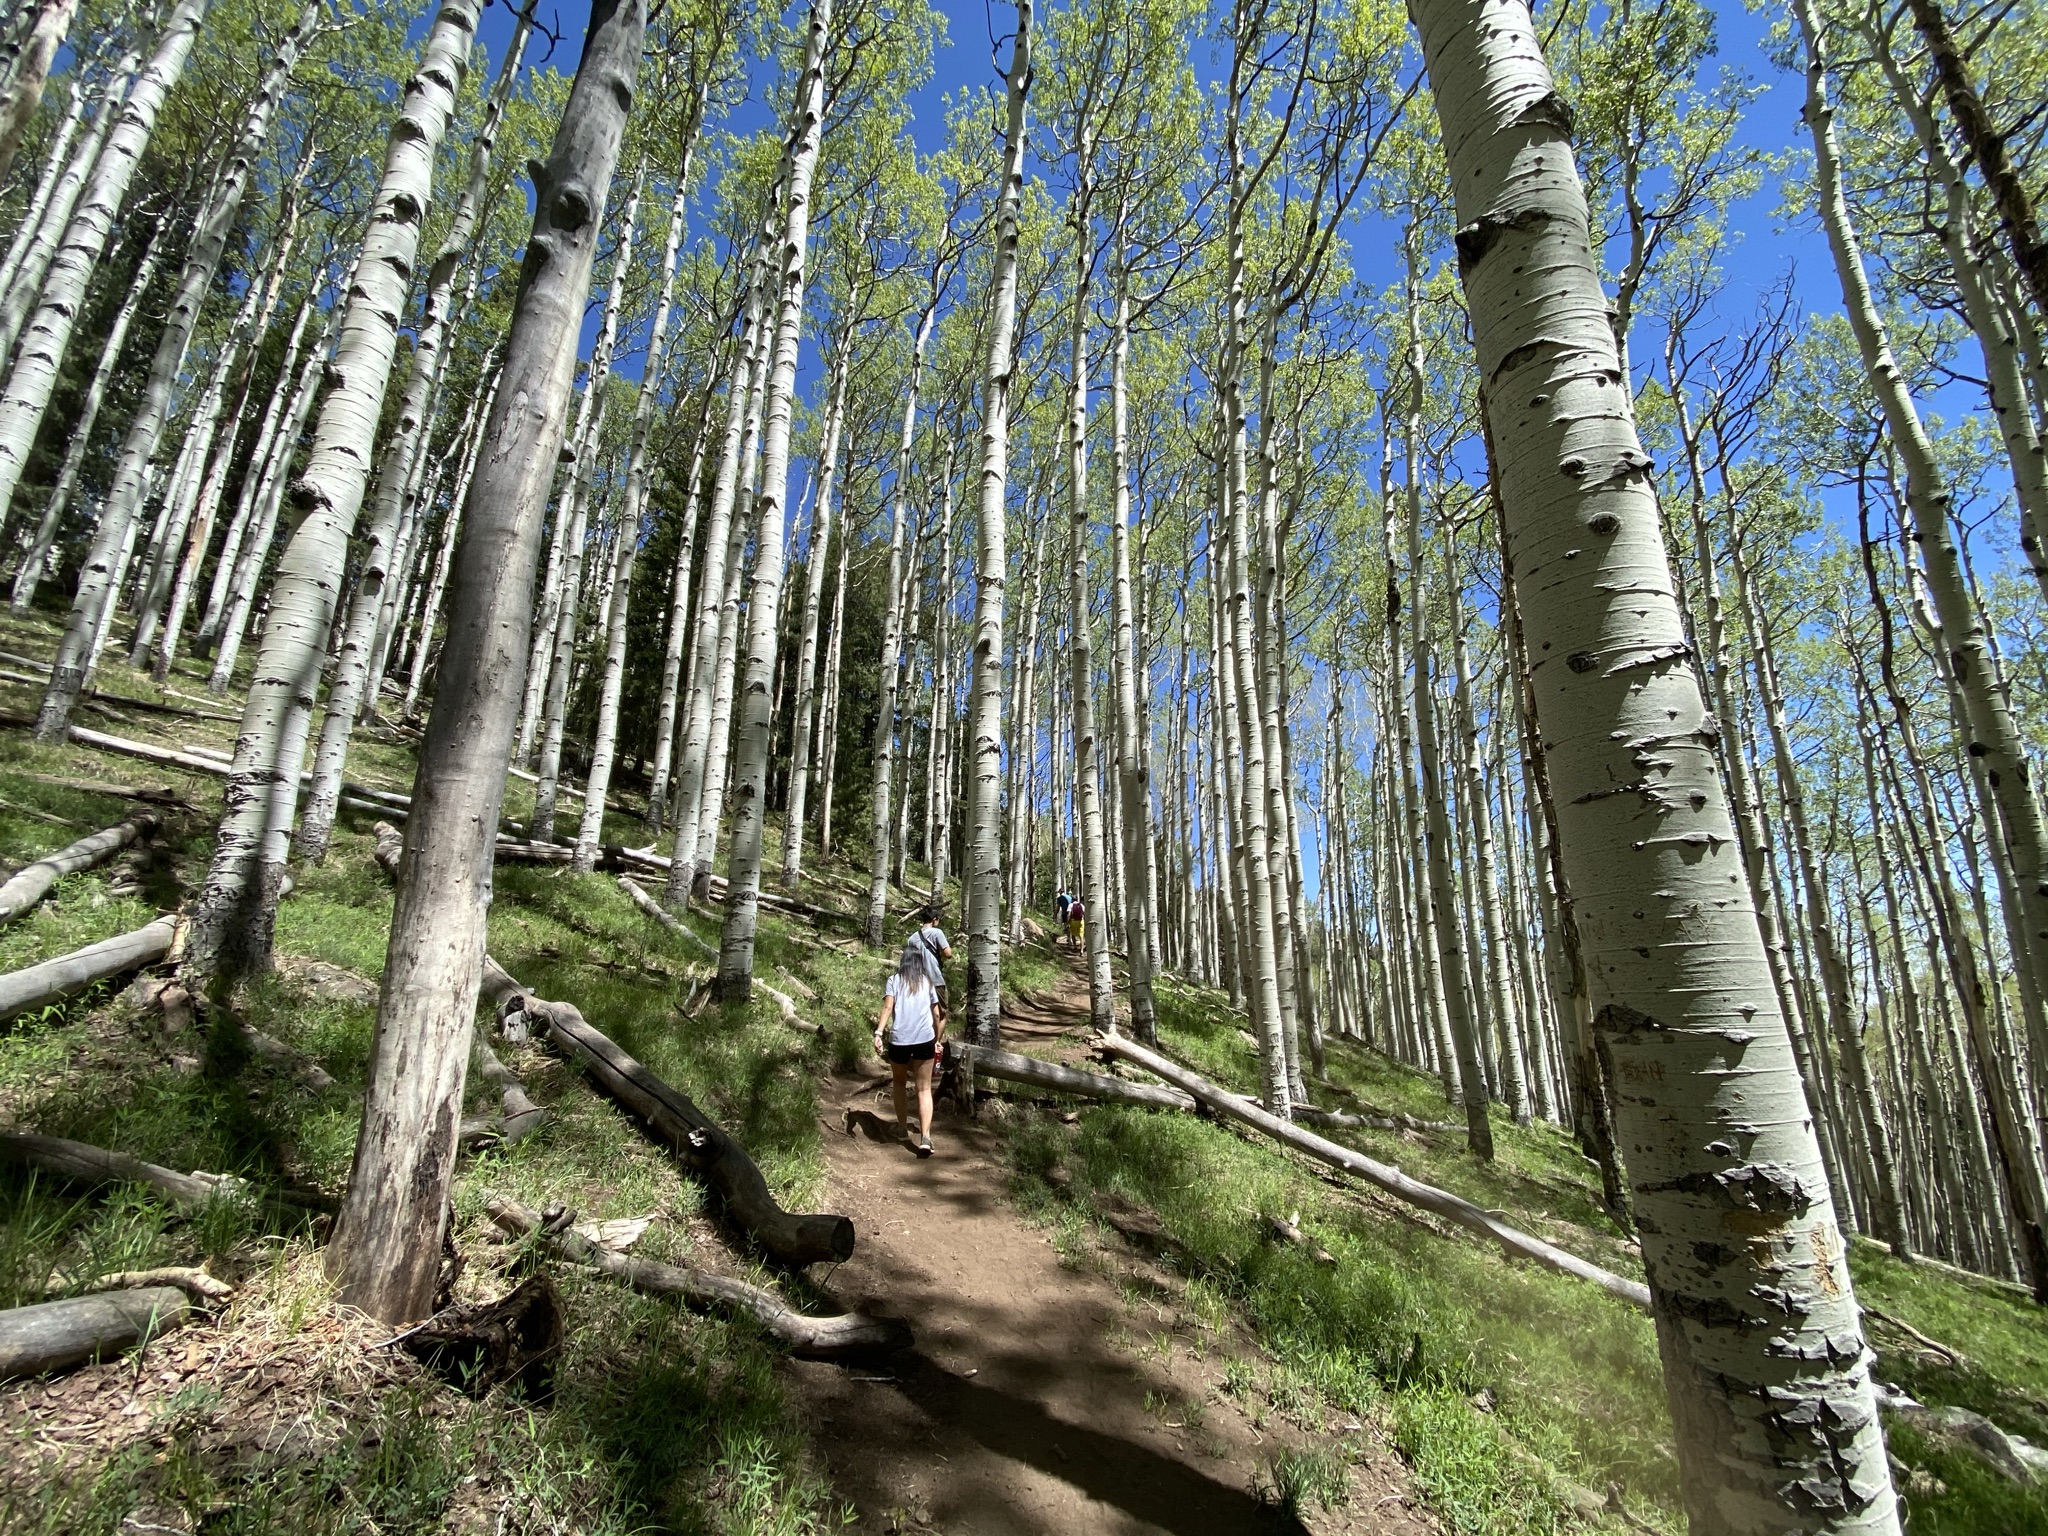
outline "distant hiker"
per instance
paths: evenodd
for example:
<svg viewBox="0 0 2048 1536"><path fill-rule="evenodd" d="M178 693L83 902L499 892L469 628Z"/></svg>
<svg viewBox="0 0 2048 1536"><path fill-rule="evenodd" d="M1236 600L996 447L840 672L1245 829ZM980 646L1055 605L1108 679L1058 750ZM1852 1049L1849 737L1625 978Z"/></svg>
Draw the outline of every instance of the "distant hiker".
<svg viewBox="0 0 2048 1536"><path fill-rule="evenodd" d="M1071 945L1078 949L1082 941L1086 914L1085 903L1077 897L1070 902L1065 912L1067 936Z"/></svg>
<svg viewBox="0 0 2048 1536"><path fill-rule="evenodd" d="M1068 913L1073 899L1063 890L1056 894L1054 901L1057 922L1063 927L1067 923Z"/></svg>
<svg viewBox="0 0 2048 1536"><path fill-rule="evenodd" d="M932 1155L930 1129L933 1105L932 1084L933 1066L946 1025L931 978L934 968L921 933L906 944L897 967L886 983L885 997L874 1038L876 1051L891 1064L893 1100L899 1130L908 1141L906 1086L914 1072L920 1129L913 1145L919 1158Z"/></svg>

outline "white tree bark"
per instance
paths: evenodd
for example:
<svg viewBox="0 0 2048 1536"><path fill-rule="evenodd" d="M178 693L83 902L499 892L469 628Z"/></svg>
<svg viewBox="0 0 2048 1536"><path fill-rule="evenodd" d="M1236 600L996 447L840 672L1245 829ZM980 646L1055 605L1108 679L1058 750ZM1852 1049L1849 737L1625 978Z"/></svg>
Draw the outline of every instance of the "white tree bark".
<svg viewBox="0 0 2048 1536"><path fill-rule="evenodd" d="M92 122L49 187L32 204L0 275L0 365L12 357L25 325L38 302L61 243L112 132L122 116L122 104L141 66L140 49L129 46L103 83ZM81 69L77 90L84 91L84 73Z"/></svg>
<svg viewBox="0 0 2048 1536"><path fill-rule="evenodd" d="M745 316L729 382L726 429L703 531L703 552L691 662L691 681L678 762L671 871L664 893L665 903L673 908L690 900L697 870L700 818L705 789L723 605L728 579L732 524L758 391L764 387L768 344L764 317L772 227L783 189L778 181L752 255Z"/></svg>
<svg viewBox="0 0 2048 1536"><path fill-rule="evenodd" d="M1558 848L1584 950L1603 1053L1614 1066L1616 1131L1633 1186L1689 1517L1695 1528L1741 1536L1766 1532L1895 1533L1900 1527L1844 1249L1771 977L1713 756L1714 738L1682 632L1656 505L1610 326L1567 124L1527 8L1516 0L1419 0L1414 11L1452 174L1460 261L1497 465L1503 531L1531 668L1543 758L1557 814Z"/></svg>
<svg viewBox="0 0 2048 1536"><path fill-rule="evenodd" d="M1112 435L1112 618L1114 677L1117 714L1119 783L1127 869L1130 873L1125 913L1128 938L1130 1013L1133 1033L1147 1045L1156 1041L1152 978L1157 946L1151 796L1145 740L1150 724L1140 716L1141 637L1134 623L1130 546L1129 388L1128 379L1130 312L1128 273L1118 263L1111 355Z"/></svg>
<svg viewBox="0 0 2048 1536"><path fill-rule="evenodd" d="M763 429L761 484L755 518L756 555L747 607L747 656L740 703L733 781L734 811L727 867L726 906L718 966L718 987L723 1001L744 1001L750 996L774 713L772 692L780 638L790 442L794 418L796 373L807 284L811 189L820 153L826 100L825 62L834 0L812 0L807 28L804 69L797 86L789 130L789 171L777 322Z"/></svg>
<svg viewBox="0 0 2048 1536"><path fill-rule="evenodd" d="M805 599L798 645L791 752L791 771L785 811L780 882L794 890L801 876L809 786L815 759L812 740L817 696L818 646L825 578L833 531L834 510L854 328L850 317L859 307L849 295L849 316L833 358L827 392L829 401L821 432L819 486L810 530Z"/></svg>
<svg viewBox="0 0 2048 1536"><path fill-rule="evenodd" d="M882 620L882 641L878 678L878 708L873 746L873 786L869 883L863 938L870 947L882 947L885 937L891 832L892 775L896 757L898 697L901 672L906 543L915 425L927 344L936 318L939 297L936 267L933 288L918 322L905 392L905 404L892 492L891 531Z"/></svg>
<svg viewBox="0 0 2048 1536"><path fill-rule="evenodd" d="M15 278L29 250L34 246L45 225L51 203L72 162L72 155L80 132L85 126L87 101L91 94L86 60L81 58L75 66L70 85L67 110L53 131L43 168L4 257L0 259L0 296L12 296Z"/></svg>
<svg viewBox="0 0 2048 1536"><path fill-rule="evenodd" d="M10 504L46 410L93 275L166 98L181 76L210 0L179 0L165 22L151 59L129 90L98 153L56 248L21 340L21 348L0 398L0 508Z"/></svg>
<svg viewBox="0 0 2048 1536"><path fill-rule="evenodd" d="M1006 504L1011 396L1013 386L1019 226L1031 61L1033 2L1016 0L1017 19L1006 83L1005 151L991 275L991 300L984 382L978 536L977 591L969 706L972 771L965 893L968 972L965 1031L972 1044L1000 1045L1001 838L1002 740L1006 548Z"/></svg>
<svg viewBox="0 0 2048 1536"><path fill-rule="evenodd" d="M709 445L711 410L715 396L707 383L695 433L678 541L670 578L669 609L649 793L648 827L658 837L667 813L675 733L681 701L681 678L691 613L691 575L703 505L703 472Z"/></svg>
<svg viewBox="0 0 2048 1536"><path fill-rule="evenodd" d="M130 538L130 524L139 513L149 464L158 444L176 380L271 123L301 52L320 24L321 7L311 3L279 47L249 109L240 135L188 246L183 271L144 386L142 401L130 424L95 538L79 581L65 635L60 642L37 723L39 740L61 740L88 669L84 664L118 591L110 564ZM106 159L129 154L117 193L108 188L105 169L96 172L94 187L74 224L91 218L91 206L112 196L106 216L110 219L147 141L146 125L130 151L123 148L141 97L174 40L175 14L157 58L131 95L121 128L107 146ZM202 412L208 439L216 427L226 364L239 338L232 327ZM24 363L36 346L39 332L47 342L52 333L47 319L65 261L61 256L41 312L31 326ZM207 0L187 0L193 16L176 51L170 81L181 71ZM182 533L184 506L179 506L170 525ZM92 262L77 269L79 297ZM6 485L6 451L0 447L0 485ZM251 306L245 302L236 324L251 319ZM66 255L80 247L76 237L67 236ZM53 363L62 356L62 344L51 343Z"/></svg>
<svg viewBox="0 0 2048 1536"><path fill-rule="evenodd" d="M56 52L69 33L79 0L44 0L17 62L14 76L0 102L0 181L4 181L12 165L21 137L41 101L49 67Z"/></svg>
<svg viewBox="0 0 2048 1536"><path fill-rule="evenodd" d="M422 49L420 68L405 87L360 255L347 294L309 459L292 495L304 514L280 561L244 712L213 859L195 914L187 961L202 975L267 969L277 888L283 873L300 766L353 525L369 478L374 439L432 186L434 160L453 114L475 36L478 0L442 0Z"/></svg>
<svg viewBox="0 0 2048 1536"><path fill-rule="evenodd" d="M588 874L595 866L615 753L624 680L632 575L637 558L648 473L648 447L663 374L679 252L686 226L687 197L696 128L704 113L701 93L674 181L674 200L661 262L661 284L643 367L619 522L618 542L597 721L573 868Z"/></svg>
<svg viewBox="0 0 2048 1536"><path fill-rule="evenodd" d="M253 509L251 530L242 543L223 592L223 615L219 622L219 646L208 682L209 691L217 695L228 690L257 593L258 580L269 553L288 480L290 465L318 397L317 388L329 362L329 346L338 309L330 318L328 331L305 359L284 420L258 482Z"/></svg>
<svg viewBox="0 0 2048 1536"><path fill-rule="evenodd" d="M375 699L371 654L396 568L393 560L403 518L418 507L406 494L416 488L423 465L453 331L470 304L454 305L456 279L471 253L478 229L487 217L488 181L495 141L530 32L532 10L521 9L470 149L468 178L444 239L429 268L422 317L415 336L405 390L379 462L377 493L363 535L363 551L315 751L313 782L294 843L299 857L312 864L323 863L338 806L350 739L363 703Z"/></svg>
<svg viewBox="0 0 2048 1536"><path fill-rule="evenodd" d="M12 588L12 606L15 614L25 613L32 604L37 587L48 573L48 558L58 529L73 497L97 417L121 357L127 334L164 253L161 225L152 234L124 302L108 332L99 363L88 386L51 498L27 542Z"/></svg>
<svg viewBox="0 0 2048 1536"><path fill-rule="evenodd" d="M537 210L516 297L501 382L486 430L487 449L471 487L462 565L407 825L361 1134L328 1262L343 1301L392 1324L424 1316L432 1305L484 955L495 840L520 697L519 667L531 627L532 586L603 208L636 84L644 24L642 0L594 0L584 53L550 158L535 174Z"/></svg>

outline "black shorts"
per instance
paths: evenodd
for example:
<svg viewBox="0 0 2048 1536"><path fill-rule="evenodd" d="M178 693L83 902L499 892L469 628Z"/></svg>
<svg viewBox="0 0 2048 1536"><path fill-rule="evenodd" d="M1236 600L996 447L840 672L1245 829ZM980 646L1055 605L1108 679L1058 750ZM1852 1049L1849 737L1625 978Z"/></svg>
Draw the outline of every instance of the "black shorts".
<svg viewBox="0 0 2048 1536"><path fill-rule="evenodd" d="M886 1059L892 1063L906 1063L935 1060L936 1054L936 1040L927 1040L905 1044L889 1043L886 1047Z"/></svg>

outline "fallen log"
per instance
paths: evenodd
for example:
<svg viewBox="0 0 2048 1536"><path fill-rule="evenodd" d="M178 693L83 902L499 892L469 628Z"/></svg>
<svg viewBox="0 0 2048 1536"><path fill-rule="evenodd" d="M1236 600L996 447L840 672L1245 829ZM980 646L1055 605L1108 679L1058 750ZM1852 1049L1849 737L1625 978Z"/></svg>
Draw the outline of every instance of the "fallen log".
<svg viewBox="0 0 2048 1536"><path fill-rule="evenodd" d="M78 840L63 849L24 867L0 886L0 923L5 923L33 908L63 876L94 867L156 828L158 818L147 812L140 812L114 825Z"/></svg>
<svg viewBox="0 0 2048 1536"><path fill-rule="evenodd" d="M1404 1113L1370 1111L1363 1113L1336 1111L1305 1106L1294 1106L1296 1118L1309 1123L1337 1128L1360 1128L1430 1132L1464 1131L1464 1127L1450 1122L1424 1120Z"/></svg>
<svg viewBox="0 0 2048 1536"><path fill-rule="evenodd" d="M774 1338L799 1357L826 1360L882 1354L911 1345L911 1329L899 1321L856 1313L837 1316L811 1316L791 1309L769 1291L738 1280L650 1260L609 1252L572 1229L572 1217L546 1220L511 1200L491 1199L485 1207L494 1222L509 1233L522 1236L539 1231L548 1248L648 1294L674 1295L696 1304L751 1315Z"/></svg>
<svg viewBox="0 0 2048 1536"><path fill-rule="evenodd" d="M29 780L77 792L136 800L149 804L171 807L186 807L190 803L172 786L154 787L138 787L76 779L36 773L22 775Z"/></svg>
<svg viewBox="0 0 2048 1536"><path fill-rule="evenodd" d="M339 1206L332 1198L312 1192L259 1188L237 1177L200 1171L181 1173L128 1155L84 1143L22 1131L0 1130L0 1162L38 1169L81 1184L136 1183L149 1185L183 1205L202 1206L221 1195L248 1192L267 1202L299 1213L335 1211Z"/></svg>
<svg viewBox="0 0 2048 1536"><path fill-rule="evenodd" d="M80 695L83 699L103 704L118 704L178 717L238 724L240 717L209 709L197 709L150 699L118 695L88 688ZM49 680L47 672L38 677L0 668L0 681L19 683L41 689L47 687ZM0 660L25 660L0 653Z"/></svg>
<svg viewBox="0 0 2048 1536"><path fill-rule="evenodd" d="M487 956L482 991L497 1006L501 1020L517 1013L544 1032L550 1042L585 1068L601 1087L634 1113L717 1191L732 1219L769 1253L788 1265L845 1261L853 1252L855 1233L851 1219L837 1215L797 1215L784 1210L772 1195L761 1172L740 1142L709 1118L690 1099L649 1070L585 1020L575 1005L536 998Z"/></svg>
<svg viewBox="0 0 2048 1536"><path fill-rule="evenodd" d="M685 938L713 960L719 958L717 949L662 906L648 893L628 876L621 875L617 883L642 912L658 921L671 931Z"/></svg>
<svg viewBox="0 0 2048 1536"><path fill-rule="evenodd" d="M170 952L181 921L175 914L167 914L142 928L20 970L0 975L0 1024L79 991L95 983L160 960Z"/></svg>
<svg viewBox="0 0 2048 1536"><path fill-rule="evenodd" d="M62 1371L115 1356L184 1323L192 1308L185 1292L174 1285L93 1294L0 1311L0 1379L13 1379Z"/></svg>
<svg viewBox="0 0 2048 1536"><path fill-rule="evenodd" d="M127 738L91 730L74 724L69 729L69 739L81 745L224 778L232 767L230 762L188 752L165 748Z"/></svg>
<svg viewBox="0 0 2048 1536"><path fill-rule="evenodd" d="M1337 1262L1334 1256L1303 1232L1299 1225L1299 1213L1295 1212L1286 1217L1268 1214L1265 1219L1268 1232L1275 1240L1305 1250L1318 1264L1333 1265Z"/></svg>
<svg viewBox="0 0 2048 1536"><path fill-rule="evenodd" d="M18 804L4 799L0 799L0 810L4 810L36 820L70 829L81 829L88 825L38 808Z"/></svg>
<svg viewBox="0 0 2048 1536"><path fill-rule="evenodd" d="M1126 1081L1104 1074L1065 1066L1021 1054L949 1039L946 1043L947 1063L963 1063L978 1073L1094 1099L1182 1110L1194 1110L1197 1101L1190 1095L1176 1089Z"/></svg>
<svg viewBox="0 0 2048 1536"><path fill-rule="evenodd" d="M1390 1166L1273 1116L1255 1103L1225 1091L1167 1057L1117 1034L1099 1040L1102 1050L1132 1062L1190 1093L1213 1111L1256 1128L1279 1141L1358 1178L1403 1201L1492 1239L1511 1255L1524 1258L1552 1270L1589 1281L1614 1296L1648 1312L1651 1300L1647 1286L1613 1273L1549 1243L1511 1227L1462 1197L1423 1183Z"/></svg>

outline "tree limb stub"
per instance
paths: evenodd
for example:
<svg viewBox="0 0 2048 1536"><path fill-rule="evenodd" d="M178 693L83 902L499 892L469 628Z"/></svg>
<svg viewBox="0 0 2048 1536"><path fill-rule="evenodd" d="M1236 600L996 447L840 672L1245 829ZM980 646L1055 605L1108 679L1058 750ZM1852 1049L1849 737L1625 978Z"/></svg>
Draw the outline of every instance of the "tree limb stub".
<svg viewBox="0 0 2048 1536"><path fill-rule="evenodd" d="M558 1254L594 1268L647 1294L680 1296L690 1303L746 1313L798 1357L829 1360L883 1354L911 1345L911 1330L902 1322L859 1314L824 1317L796 1313L771 1292L738 1280L650 1260L607 1252L563 1223L546 1222L542 1240ZM491 1219L505 1231L523 1236L544 1228L542 1217L510 1200L493 1199L486 1203Z"/></svg>
<svg viewBox="0 0 2048 1536"><path fill-rule="evenodd" d="M84 1295L0 1312L0 1381L66 1370L120 1354L132 1346L178 1327L193 1309L183 1289L168 1285Z"/></svg>
<svg viewBox="0 0 2048 1536"><path fill-rule="evenodd" d="M176 914L168 914L141 928L20 970L0 975L0 1024L47 1005L95 983L161 960L171 951L181 920Z"/></svg>
<svg viewBox="0 0 2048 1536"><path fill-rule="evenodd" d="M580 1064L605 1091L634 1113L649 1130L674 1148L684 1162L717 1190L731 1218L776 1259L791 1265L845 1261L853 1252L855 1233L851 1219L836 1215L795 1215L783 1209L770 1192L765 1179L743 1146L684 1096L592 1026L572 1004L539 1000L487 956L482 985L483 995L497 1007L501 1020L519 1013L543 1031L551 1043Z"/></svg>
<svg viewBox="0 0 2048 1536"><path fill-rule="evenodd" d="M1505 1224L1481 1208L1449 1192L1417 1181L1399 1170L1273 1116L1255 1104L1223 1090L1169 1058L1118 1035L1101 1037L1100 1047L1109 1054L1127 1059L1188 1092L1211 1110L1261 1130L1282 1143L1363 1180L1390 1195L1494 1240L1509 1254L1592 1283L1613 1296L1647 1312L1651 1309L1648 1286L1621 1276Z"/></svg>
<svg viewBox="0 0 2048 1536"><path fill-rule="evenodd" d="M22 868L0 887L0 923L6 923L32 909L63 876L95 867L157 827L157 817L142 811L110 827L80 839L61 850Z"/></svg>

